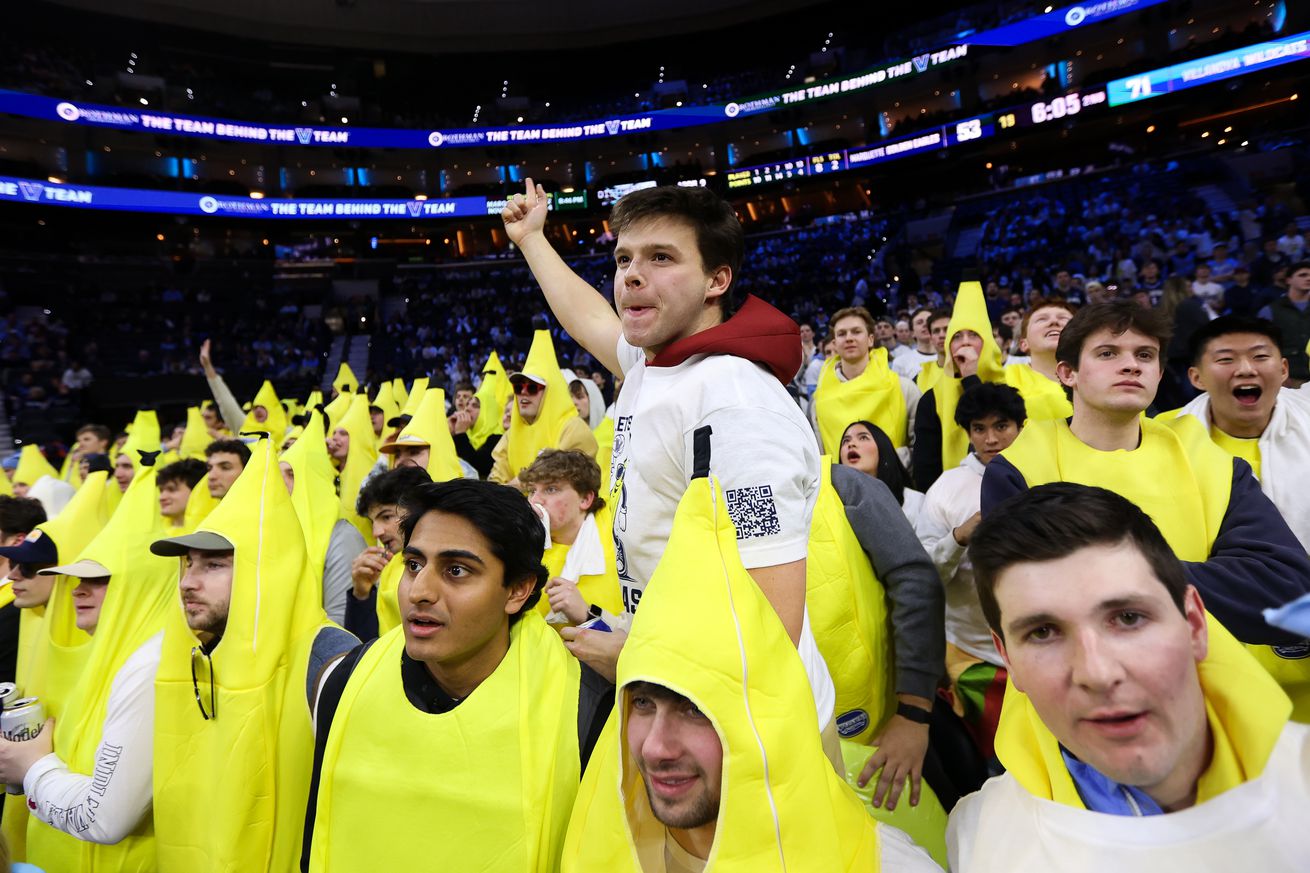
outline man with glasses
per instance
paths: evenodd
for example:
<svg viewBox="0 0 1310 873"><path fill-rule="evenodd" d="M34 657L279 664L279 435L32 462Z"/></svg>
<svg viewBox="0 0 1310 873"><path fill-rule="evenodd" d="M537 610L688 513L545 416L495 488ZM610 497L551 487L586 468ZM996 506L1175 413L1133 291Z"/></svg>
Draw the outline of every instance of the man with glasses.
<svg viewBox="0 0 1310 873"><path fill-rule="evenodd" d="M306 556L303 536L275 456L264 438L255 447L249 462L223 501L194 534L154 541L151 552L184 559L178 585L183 607L167 627L156 690L155 771L155 820L159 873L205 873L212 870L278 871L291 869L299 852L301 817L308 792L314 742L306 689L316 687L321 669L358 643L353 636L328 622L321 604L321 583Z"/></svg>
<svg viewBox="0 0 1310 873"><path fill-rule="evenodd" d="M529 370L511 375L510 381L514 394L514 401L520 420L530 428L536 425L545 405L548 389L546 375ZM594 458L598 450L598 444L586 421L577 415L567 418L561 429L557 445L549 446L563 451L576 450ZM492 481L517 487L517 473L512 469L510 459L511 440L515 437L512 427L497 445L493 453L493 468L488 478ZM569 397L567 401L571 407L572 401Z"/></svg>

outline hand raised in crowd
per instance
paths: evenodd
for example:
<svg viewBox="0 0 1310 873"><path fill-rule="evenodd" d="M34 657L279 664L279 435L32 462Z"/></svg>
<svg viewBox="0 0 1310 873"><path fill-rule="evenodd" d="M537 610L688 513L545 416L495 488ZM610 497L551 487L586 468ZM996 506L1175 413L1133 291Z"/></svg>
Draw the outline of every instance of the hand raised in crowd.
<svg viewBox="0 0 1310 873"><path fill-rule="evenodd" d="M217 374L212 362L211 355L211 340L206 338L201 345L199 355L199 361L205 374L206 378L214 378Z"/></svg>
<svg viewBox="0 0 1310 873"><path fill-rule="evenodd" d="M971 540L972 535L981 522L981 511L973 513L966 521L952 530L952 535L958 544L962 546L968 546Z"/></svg>
<svg viewBox="0 0 1310 873"><path fill-rule="evenodd" d="M502 218L511 243L521 246L524 239L534 233L540 233L544 229L548 207L548 199L543 186L536 184L528 177L525 184L525 193L511 196L502 212Z"/></svg>
<svg viewBox="0 0 1310 873"><path fill-rule="evenodd" d="M547 583L545 591L550 607L554 611L562 613L574 624L580 624L586 621L588 617L588 605L581 595L575 583L565 578L556 576L551 578Z"/></svg>
<svg viewBox="0 0 1310 873"><path fill-rule="evenodd" d="M610 683L614 683L616 678L617 660L627 638L627 633L620 630L606 631L567 627L561 629L560 633L569 651L581 661L589 666Z"/></svg>
<svg viewBox="0 0 1310 873"><path fill-rule="evenodd" d="M367 548L356 557L352 563L351 572L353 595L357 600L365 600L376 583L386 565L391 558L391 553L382 546L373 546Z"/></svg>
<svg viewBox="0 0 1310 873"><path fill-rule="evenodd" d="M877 772L878 780L873 793L872 803L876 808L884 805L887 810L894 810L904 789L908 786L910 806L917 806L920 798L923 764L929 742L929 726L912 721L899 715L893 715L880 735L871 740L876 750L865 764L857 780L859 786L864 788ZM931 701L915 698L923 704L930 707Z"/></svg>
<svg viewBox="0 0 1310 873"><path fill-rule="evenodd" d="M0 782L20 784L28 771L35 763L53 751L54 718L47 720L39 733L30 740L15 742L0 737Z"/></svg>
<svg viewBox="0 0 1310 873"><path fill-rule="evenodd" d="M476 416L466 409L454 413L448 417L448 423L449 429L452 435L456 435L465 433L472 427L476 420Z"/></svg>

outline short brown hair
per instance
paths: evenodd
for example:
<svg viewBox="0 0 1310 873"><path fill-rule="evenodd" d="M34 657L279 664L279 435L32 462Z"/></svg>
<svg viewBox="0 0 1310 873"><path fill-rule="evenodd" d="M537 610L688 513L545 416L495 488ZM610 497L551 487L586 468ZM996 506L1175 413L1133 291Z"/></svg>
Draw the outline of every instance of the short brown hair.
<svg viewBox="0 0 1310 873"><path fill-rule="evenodd" d="M1144 308L1135 301L1125 299L1087 305L1078 310L1062 330L1056 353L1057 362L1064 363L1077 371L1082 350L1089 337L1103 329L1108 329L1118 337L1130 329L1156 340L1162 353L1166 351L1171 334L1171 326L1156 310Z"/></svg>
<svg viewBox="0 0 1310 873"><path fill-rule="evenodd" d="M566 483L581 496L593 494L594 498L590 511L597 512L604 507L605 501L600 495L600 479L601 473L598 463L590 456L581 451L546 449L527 467L520 471L518 478L524 489L536 484L555 482Z"/></svg>
<svg viewBox="0 0 1310 873"><path fill-rule="evenodd" d="M855 306L840 309L832 314L828 322L829 333L833 333L838 322L843 319L853 317L861 319L865 324L868 331L871 335L875 332L876 321L868 310L862 306Z"/></svg>
<svg viewBox="0 0 1310 873"><path fill-rule="evenodd" d="M994 592L1000 573L1015 565L1059 560L1085 547L1128 543L1140 552L1181 613L1185 612L1184 599L1188 583L1182 564L1150 517L1140 507L1113 491L1079 484L1060 482L1038 486L1005 500L986 515L972 536L968 551L973 568L980 606L990 628L1004 641L1000 610Z"/></svg>
<svg viewBox="0 0 1310 873"><path fill-rule="evenodd" d="M1035 303L1027 313L1023 315L1019 328L1018 337L1025 340L1027 332L1032 316L1041 309L1050 308L1060 308L1074 315L1079 311L1077 306L1062 299L1046 299Z"/></svg>
<svg viewBox="0 0 1310 873"><path fill-rule="evenodd" d="M726 265L731 270L731 282L719 299L722 316L726 319L734 309L732 299L742 262L744 249L744 232L732 205L705 187L659 186L629 193L616 203L611 212L610 229L616 238L629 228L643 221L663 219L674 219L690 225L694 232L703 268L707 273Z"/></svg>
<svg viewBox="0 0 1310 873"><path fill-rule="evenodd" d="M107 445L113 442L113 434L107 426L96 424L85 424L77 430L75 436L79 436L85 433L91 433L98 439Z"/></svg>

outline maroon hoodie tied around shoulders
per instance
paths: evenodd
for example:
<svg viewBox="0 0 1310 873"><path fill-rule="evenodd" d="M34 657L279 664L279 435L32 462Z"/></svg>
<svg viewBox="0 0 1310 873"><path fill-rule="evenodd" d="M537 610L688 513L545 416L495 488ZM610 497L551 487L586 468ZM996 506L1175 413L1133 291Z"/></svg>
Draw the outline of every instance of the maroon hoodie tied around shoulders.
<svg viewBox="0 0 1310 873"><path fill-rule="evenodd" d="M753 295L747 295L741 307L723 323L672 343L648 363L652 367L672 367L681 364L693 355L706 354L724 354L736 356L765 366L785 387L800 369L803 355L798 326L792 319L770 304Z"/></svg>

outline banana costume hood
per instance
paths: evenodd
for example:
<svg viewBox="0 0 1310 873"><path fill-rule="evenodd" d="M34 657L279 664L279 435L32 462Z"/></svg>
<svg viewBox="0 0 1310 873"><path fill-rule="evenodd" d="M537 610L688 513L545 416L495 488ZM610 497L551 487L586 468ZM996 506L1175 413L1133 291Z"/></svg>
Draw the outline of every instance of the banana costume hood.
<svg viewBox="0 0 1310 873"><path fill-rule="evenodd" d="M280 462L290 465L294 477L291 501L303 532L312 576L321 577L331 534L340 515L335 490L335 472L326 448L323 425L323 414L311 410L301 438L281 454Z"/></svg>
<svg viewBox="0 0 1310 873"><path fill-rule="evenodd" d="M128 437L119 453L127 455L138 469L141 467L138 452L159 452L161 448L161 430L157 412L153 410L139 410L128 430Z"/></svg>
<svg viewBox="0 0 1310 873"><path fill-rule="evenodd" d="M347 362L343 361L339 366L338 372L332 383L332 387L339 394L360 392L360 383Z"/></svg>
<svg viewBox="0 0 1310 873"><path fill-rule="evenodd" d="M149 552L149 544L164 530L157 508L155 467L147 466L133 480L111 520L77 558L94 561L109 570L110 581L95 632L87 647L86 662L55 726L54 750L74 773L94 774L113 681L130 656L163 629L167 617L176 607L176 564ZM152 816L147 815L126 838L109 846L82 841L31 817L28 826L28 854L30 862L50 871L149 871L155 866Z"/></svg>
<svg viewBox="0 0 1310 873"><path fill-rule="evenodd" d="M12 480L15 483L22 483L31 486L44 476L49 476L55 479L59 479L59 473L46 459L37 445L28 443L22 447L18 464Z"/></svg>
<svg viewBox="0 0 1310 873"><path fill-rule="evenodd" d="M278 446L286 434L289 424L287 414L271 382L265 379L251 404L251 408L241 427L241 433L260 432L268 432ZM266 410L267 416L264 422L258 421L253 408L261 406Z"/></svg>
<svg viewBox="0 0 1310 873"><path fill-rule="evenodd" d="M361 393L353 396L349 409L336 424L335 428L345 428L350 437L347 455L341 469L339 479L339 507L340 517L349 521L361 532L368 544L373 542L371 522L356 513L356 501L363 483L377 459L376 439L373 432L367 396Z"/></svg>
<svg viewBox="0 0 1310 873"><path fill-rule="evenodd" d="M714 724L723 745L722 785L717 828L705 871L877 871L880 864L878 827L826 758L814 725L817 717L805 670L778 617L742 565L736 546L736 534L719 484L699 471L679 504L667 550L650 583L618 663L619 697L581 786L565 842L562 870L663 873L668 830L653 814L642 777L626 744L627 684L642 681L658 684L690 699Z"/></svg>
<svg viewBox="0 0 1310 873"><path fill-rule="evenodd" d="M377 439L379 448L384 444L389 434L387 423L399 415L402 404L395 399L393 382L383 382L378 389L371 404L381 409L383 417L383 428Z"/></svg>
<svg viewBox="0 0 1310 873"><path fill-rule="evenodd" d="M482 381L474 395L479 401L479 416L467 435L472 446L477 450L490 438L503 433L502 421L505 405L513 395L512 389L502 364L496 352L492 350L482 370Z"/></svg>
<svg viewBox="0 0 1310 873"><path fill-rule="evenodd" d="M463 477L463 473L447 423L445 391L439 388L427 388L411 419L394 441L382 446L382 453L392 455L402 446L429 446L429 458L426 469L434 482L441 482Z"/></svg>
<svg viewBox="0 0 1310 873"><path fill-rule="evenodd" d="M941 375L932 386L936 407L942 426L942 470L953 469L968 454L970 446L966 430L955 424L955 412L964 391L963 380L957 377L957 371L950 349L953 338L962 330L970 330L982 338L983 348L979 357L977 375L984 382L1005 383L1001 352L995 341L987 311L982 285L977 282L962 282L959 287L947 330L945 362Z"/></svg>
<svg viewBox="0 0 1310 873"><path fill-rule="evenodd" d="M306 695L306 671L314 636L328 624L321 603L321 584L311 576L300 526L268 441L262 438L232 489L198 531L217 534L235 547L229 615L222 638L206 659L180 608L169 611L156 687L154 810L159 873L281 873L294 869L298 855L313 752L313 737ZM197 705L198 693L209 718Z"/></svg>
<svg viewBox="0 0 1310 873"><path fill-rule="evenodd" d="M184 434L178 448L178 453L181 458L205 459L205 449L213 441L209 433L202 414L201 408L197 406L188 407Z"/></svg>
<svg viewBox="0 0 1310 873"><path fill-rule="evenodd" d="M577 417L577 411L572 402L567 384L559 367L549 331L537 329L522 373L545 380L545 393L536 419L530 424L521 417L517 403L513 404L507 458L511 476L517 476L518 472L531 464L544 448L558 448L565 424L572 418Z"/></svg>
<svg viewBox="0 0 1310 873"><path fill-rule="evenodd" d="M47 606L21 609L16 682L24 695L40 697L48 715L57 719L63 715L64 705L80 674L89 650L90 637L76 627L71 593L78 581L61 576L55 580ZM109 472L99 471L88 476L59 517L40 524L28 537L50 536L55 542L59 564L71 563L110 520L117 502L110 499L121 496L116 484L110 484ZM5 795L2 829L15 860L25 859L28 810L23 795Z"/></svg>

